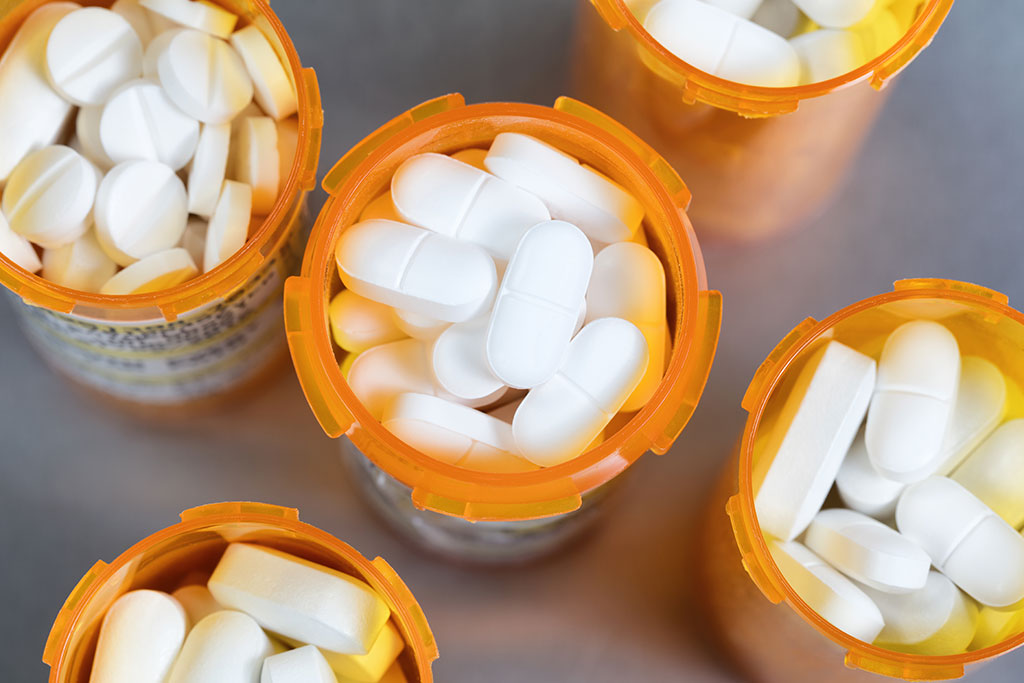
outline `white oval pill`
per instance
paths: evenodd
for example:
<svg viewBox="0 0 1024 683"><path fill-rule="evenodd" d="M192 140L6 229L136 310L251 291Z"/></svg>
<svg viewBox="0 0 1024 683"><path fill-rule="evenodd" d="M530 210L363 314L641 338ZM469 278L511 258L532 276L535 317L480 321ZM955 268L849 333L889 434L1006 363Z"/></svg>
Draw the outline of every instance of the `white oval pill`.
<svg viewBox="0 0 1024 683"><path fill-rule="evenodd" d="M404 641L393 622L389 621L366 656L344 655L328 652L322 653L331 669L340 681L387 683L386 675L405 646Z"/></svg>
<svg viewBox="0 0 1024 683"><path fill-rule="evenodd" d="M418 313L392 308L397 326L408 336L424 341L432 342L449 327L452 323L422 315Z"/></svg>
<svg viewBox="0 0 1024 683"><path fill-rule="evenodd" d="M907 485L887 479L876 471L870 461L863 436L862 431L854 441L843 461L835 480L836 486L840 496L847 507L880 520L889 520L893 515L900 496Z"/></svg>
<svg viewBox="0 0 1024 683"><path fill-rule="evenodd" d="M164 683L182 647L187 631L187 619L184 609L175 599L165 593L149 590L136 590L124 594L113 603L104 617L98 641L90 679L90 683Z"/></svg>
<svg viewBox="0 0 1024 683"><path fill-rule="evenodd" d="M768 545L773 559L786 580L808 606L838 629L867 643L872 643L884 626L884 620L877 606L861 589L804 546L796 541L782 542L772 539Z"/></svg>
<svg viewBox="0 0 1024 683"><path fill-rule="evenodd" d="M17 32L0 59L0 129L3 133L3 143L0 147L0 185L4 184L14 169L30 152L54 144L63 134L69 116L73 111L73 105L62 97L49 82L46 64L46 45L52 29L63 17L81 8L78 4L71 2L54 2L44 4L29 15Z"/></svg>
<svg viewBox="0 0 1024 683"><path fill-rule="evenodd" d="M147 256L173 247L178 244L187 224L187 200L184 185L172 169L165 165L154 161L129 161L118 165L107 174L100 186L96 198L95 217L97 238L108 255L120 265L125 266Z"/></svg>
<svg viewBox="0 0 1024 683"><path fill-rule="evenodd" d="M264 660L262 671L259 683L338 683L336 678L323 654L314 646L308 645L296 649L271 656Z"/></svg>
<svg viewBox="0 0 1024 683"><path fill-rule="evenodd" d="M232 256L243 247L247 239L252 212L253 193L250 185L232 181L225 181L217 205L209 223L206 237L203 266L204 272L209 272Z"/></svg>
<svg viewBox="0 0 1024 683"><path fill-rule="evenodd" d="M942 463L942 444L955 404L960 374L960 354L956 339L943 325L932 321L920 320L903 324L888 336L879 361L877 380L867 418L865 441L873 466L886 478L907 483L918 481L934 473Z"/></svg>
<svg viewBox="0 0 1024 683"><path fill-rule="evenodd" d="M241 59L226 42L196 30L184 30L174 37L158 61L158 71L161 84L172 101L187 114L205 123L225 123L230 121L251 103L253 96L253 85Z"/></svg>
<svg viewBox="0 0 1024 683"><path fill-rule="evenodd" d="M488 318L482 317L474 320L450 326L438 336L430 351L431 365L437 382L445 391L463 400L475 400L491 396L506 386L489 369L485 350L489 323Z"/></svg>
<svg viewBox="0 0 1024 683"><path fill-rule="evenodd" d="M116 273L118 266L103 250L92 231L89 231L73 243L57 248L45 250L43 256L43 277L52 282L71 289L88 292L98 292Z"/></svg>
<svg viewBox="0 0 1024 683"><path fill-rule="evenodd" d="M107 154L103 147L100 134L100 129L104 106L99 106L80 108L76 120L76 135L81 147L81 151L88 160L103 171L107 171L116 164Z"/></svg>
<svg viewBox="0 0 1024 683"><path fill-rule="evenodd" d="M257 215L268 215L276 205L280 182L280 162L278 154L277 126L271 117L247 117L238 124L238 134L232 150L231 166L233 179L251 185L253 193L253 212Z"/></svg>
<svg viewBox="0 0 1024 683"><path fill-rule="evenodd" d="M175 23L214 35L220 38L227 38L234 29L238 19L236 15L210 2L198 2L191 0L141 0L140 4L147 9Z"/></svg>
<svg viewBox="0 0 1024 683"><path fill-rule="evenodd" d="M862 586L865 593L871 598L882 613L885 625L877 637L876 644L887 648L915 654L940 656L960 653L966 650L974 635L978 614L978 607L958 589L953 582L937 571L930 571L925 586L918 590L904 594L889 593Z"/></svg>
<svg viewBox="0 0 1024 683"><path fill-rule="evenodd" d="M335 652L350 654L366 654L390 617L390 609L381 597L365 582L341 572L277 550L248 544L233 543L229 545L207 585L217 601L229 608L242 610L253 617L265 628L279 635Z"/></svg>
<svg viewBox="0 0 1024 683"><path fill-rule="evenodd" d="M196 264L201 264L204 258L206 237L208 230L208 222L200 218L194 217L190 217L185 231L180 241L179 246L187 251Z"/></svg>
<svg viewBox="0 0 1024 683"><path fill-rule="evenodd" d="M1007 422L998 427L953 473L952 478L974 495L1014 528L1024 527L1024 419L1015 419Z"/></svg>
<svg viewBox="0 0 1024 683"><path fill-rule="evenodd" d="M224 609L213 597L205 585L188 585L180 588L173 592L172 596L182 605L188 617L189 621L193 626L209 615Z"/></svg>
<svg viewBox="0 0 1024 683"><path fill-rule="evenodd" d="M188 636L166 683L256 683L259 679L264 659L274 654L274 648L270 640L253 618L238 611L224 610L208 616L193 627Z"/></svg>
<svg viewBox="0 0 1024 683"><path fill-rule="evenodd" d="M1024 599L1024 538L976 497L955 481L944 477L932 477L907 487L898 504L896 514L897 525L901 533L921 545L931 557L934 565L971 597L986 605L999 608L1013 608Z"/></svg>
<svg viewBox="0 0 1024 683"><path fill-rule="evenodd" d="M533 137L516 133L501 133L496 136L485 160L486 167L491 173L537 196L544 202L553 218L566 221L578 227L589 237L599 242L608 243L629 240L639 228L644 216L644 206L623 187L599 173L580 164L577 159Z"/></svg>
<svg viewBox="0 0 1024 683"><path fill-rule="evenodd" d="M384 220L371 220L354 225L343 232L338 242L335 254L340 276L346 287L365 297L405 310L448 322L461 322L475 317L488 308L493 300L497 282L496 269L493 261L482 248L413 226Z"/></svg>
<svg viewBox="0 0 1024 683"><path fill-rule="evenodd" d="M868 408L875 380L875 363L873 359L836 341L829 341L808 358L788 396L772 399L784 401L754 468L755 507L759 524L764 531L783 540L792 540L801 534L822 506Z"/></svg>
<svg viewBox="0 0 1024 683"><path fill-rule="evenodd" d="M660 384L664 370L668 333L666 306L666 284L664 268L660 260L649 248L631 242L610 245L599 252L594 261L594 268L586 297L587 309L586 320L590 321L604 317L618 317L629 321L639 328L647 340L650 358L647 370L640 384L621 409L627 412L639 410L650 400Z"/></svg>
<svg viewBox="0 0 1024 683"><path fill-rule="evenodd" d="M54 28L47 43L47 67L51 82L57 90L69 100L80 106L95 106L104 103L119 86L142 75L142 43L132 27L121 15L100 7L89 7L72 12L60 20Z"/></svg>
<svg viewBox="0 0 1024 683"><path fill-rule="evenodd" d="M801 82L805 84L816 83L836 78L850 72L864 64L867 60L865 56L862 41L854 32L840 29L821 29L796 36L788 41L799 57L801 65Z"/></svg>
<svg viewBox="0 0 1024 683"><path fill-rule="evenodd" d="M31 273L39 271L42 267L39 257L31 243L25 238L11 230L6 218L0 212L0 252L18 266Z"/></svg>
<svg viewBox="0 0 1024 683"><path fill-rule="evenodd" d="M497 261L504 262L511 258L519 241L528 229L551 218L543 202L535 196L490 174L441 154L426 153L410 157L398 169L392 178L391 193L395 208L406 222L455 238L481 245Z"/></svg>
<svg viewBox="0 0 1024 683"><path fill-rule="evenodd" d="M188 172L188 212L208 219L214 214L226 175L231 137L231 123L222 124L203 124Z"/></svg>
<svg viewBox="0 0 1024 683"><path fill-rule="evenodd" d="M885 0L792 0L803 13L816 23L822 26L832 28L847 28L863 20L877 6Z"/></svg>
<svg viewBox="0 0 1024 683"><path fill-rule="evenodd" d="M242 59L253 83L256 103L269 115L277 120L286 118L297 112L297 103L295 91L284 67L277 54L263 33L253 24L232 34L230 38L231 44Z"/></svg>
<svg viewBox="0 0 1024 683"><path fill-rule="evenodd" d="M853 510L835 508L820 511L808 526L804 542L811 550L848 576L875 589L893 593L904 593L924 588L931 563L929 555L917 544L881 522Z"/></svg>
<svg viewBox="0 0 1024 683"><path fill-rule="evenodd" d="M527 390L546 382L555 374L565 357L591 276L594 261L592 249L585 235L577 227L562 221L549 221L534 226L524 235L510 261L496 298L487 333L486 354L491 372L506 385Z"/></svg>
<svg viewBox="0 0 1024 683"><path fill-rule="evenodd" d="M644 20L644 27L651 36L676 56L703 71L735 82L764 87L790 87L800 84L800 61L792 46L782 37L752 22L700 0L663 0L651 9Z"/></svg>
<svg viewBox="0 0 1024 683"><path fill-rule="evenodd" d="M961 373L955 406L942 445L942 464L935 473L941 476L946 476L958 467L963 460L997 427L1003 415L1007 398L1007 388L1006 381L999 369L991 362L975 356L964 356L961 362Z"/></svg>
<svg viewBox="0 0 1024 683"><path fill-rule="evenodd" d="M636 325L617 318L602 318L587 325L572 339L564 361L550 380L530 391L516 412L513 422L513 431L519 453L538 466L553 466L579 456L615 415L643 377L649 358L646 340Z"/></svg>
<svg viewBox="0 0 1024 683"><path fill-rule="evenodd" d="M328 308L328 316L334 340L343 349L352 353L360 353L374 347L405 338L407 335L396 325L392 309L383 304L362 297L349 290L343 290L332 299Z"/></svg>
<svg viewBox="0 0 1024 683"><path fill-rule="evenodd" d="M97 193L98 171L84 157L68 147L58 145L42 148L25 157L10 176L2 196L2 210L14 232L45 248L59 247L74 241L83 235L89 226L90 216Z"/></svg>
<svg viewBox="0 0 1024 683"><path fill-rule="evenodd" d="M167 96L164 90L155 82L140 80L129 83L116 92L106 104L101 115L99 132L101 144L108 157L116 163L134 160L158 161L177 171L187 164L195 152L199 137L199 124L195 119L183 113Z"/></svg>
<svg viewBox="0 0 1024 683"><path fill-rule="evenodd" d="M174 287L198 275L199 271L186 250L177 247L149 255L124 268L103 285L100 291L105 295L125 295L151 293Z"/></svg>

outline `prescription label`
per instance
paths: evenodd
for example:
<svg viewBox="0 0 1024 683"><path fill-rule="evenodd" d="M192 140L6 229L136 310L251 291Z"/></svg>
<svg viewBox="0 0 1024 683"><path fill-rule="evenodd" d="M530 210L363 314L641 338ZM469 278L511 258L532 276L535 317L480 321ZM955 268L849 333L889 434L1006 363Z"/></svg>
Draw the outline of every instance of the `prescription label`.
<svg viewBox="0 0 1024 683"><path fill-rule="evenodd" d="M289 241L252 278L227 298L207 305L172 322L163 319L139 323L121 324L64 314L22 304L16 307L27 335L48 362L76 382L119 399L157 406L179 404L223 393L259 374L266 366L287 351L283 322L283 283L299 266L302 229L296 231L296 238Z"/></svg>

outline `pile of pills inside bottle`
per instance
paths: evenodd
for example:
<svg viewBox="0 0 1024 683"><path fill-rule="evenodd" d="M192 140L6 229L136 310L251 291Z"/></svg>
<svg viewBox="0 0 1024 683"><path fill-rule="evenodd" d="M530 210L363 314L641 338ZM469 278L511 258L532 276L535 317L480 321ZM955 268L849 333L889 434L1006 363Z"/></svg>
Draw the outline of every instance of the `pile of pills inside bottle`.
<svg viewBox="0 0 1024 683"><path fill-rule="evenodd" d="M938 320L918 319L900 324L889 334L876 358L833 339L822 340L808 355L787 395L778 397L776 420L754 469L755 510L775 563L797 594L826 620L852 636L893 650L924 655L956 654L996 644L1024 619L1024 442L1024 419L1012 419L1008 398L1017 390L994 363L975 355L963 355L956 335Z"/></svg>
<svg viewBox="0 0 1024 683"><path fill-rule="evenodd" d="M343 290L331 300L328 315L336 343L347 355L341 367L355 395L374 418L409 445L438 460L472 470L500 473L523 472L567 462L599 443L609 422L619 413L640 410L656 392L664 372L669 342L664 267L645 242L643 206L630 192L594 169L535 137L506 131L496 136L489 150L465 149L450 155L427 153L408 157L393 175L389 190L367 205L358 222L341 232L334 254Z"/></svg>
<svg viewBox="0 0 1024 683"><path fill-rule="evenodd" d="M0 61L0 125L6 143L0 150L0 252L27 271L74 290L112 295L148 293L172 287L217 267L244 246L252 227L272 211L294 157L298 137L295 88L271 43L256 26L237 27L239 17L213 4L191 0L119 0L109 9L59 1L43 5L26 19Z"/></svg>
<svg viewBox="0 0 1024 683"><path fill-rule="evenodd" d="M896 44L912 25L924 0L656 0L626 0L629 6L651 36L677 57L710 74L739 83L769 87L788 87L830 80L852 71L881 55Z"/></svg>
<svg viewBox="0 0 1024 683"><path fill-rule="evenodd" d="M113 603L103 618L89 683L311 683L403 683L407 680L396 659L406 646L386 603L371 586L357 578L272 548L246 543L229 544L211 576L189 577L172 593L143 589L127 592Z"/></svg>

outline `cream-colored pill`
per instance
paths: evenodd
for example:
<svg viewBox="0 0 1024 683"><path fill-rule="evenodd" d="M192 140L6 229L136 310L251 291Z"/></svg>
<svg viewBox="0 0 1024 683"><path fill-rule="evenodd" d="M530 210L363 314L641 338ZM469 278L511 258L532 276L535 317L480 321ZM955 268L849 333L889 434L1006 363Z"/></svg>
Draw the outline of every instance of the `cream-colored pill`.
<svg viewBox="0 0 1024 683"><path fill-rule="evenodd" d="M173 598L165 593L149 590L136 590L124 594L113 603L104 617L98 640L89 683L165 683L185 640L187 625L187 616L181 605Z"/></svg>
<svg viewBox="0 0 1024 683"><path fill-rule="evenodd" d="M225 610L207 616L191 629L166 683L258 683L264 660L273 655L275 650L271 641L252 617L237 611Z"/></svg>
<svg viewBox="0 0 1024 683"><path fill-rule="evenodd" d="M84 292L98 292L116 273L118 266L104 251L91 230L73 243L44 251L42 262L44 278L59 285Z"/></svg>
<svg viewBox="0 0 1024 683"><path fill-rule="evenodd" d="M218 612L224 609L213 597L205 585L186 585L173 592L172 596L182 605L188 617L190 623L194 626L211 614Z"/></svg>
<svg viewBox="0 0 1024 683"><path fill-rule="evenodd" d="M271 117L249 117L238 124L238 132L231 155L232 178L251 186L253 195L252 210L256 215L267 215L273 210L278 195L280 182L280 162L278 154L277 126Z"/></svg>
<svg viewBox="0 0 1024 683"><path fill-rule="evenodd" d="M392 308L358 295L348 290L343 290L332 299L328 308L328 316L334 340L341 348L353 353L360 353L374 347L403 339L407 336L396 324Z"/></svg>
<svg viewBox="0 0 1024 683"><path fill-rule="evenodd" d="M238 19L236 15L210 2L199 2L191 0L140 0L140 4L148 10L165 18L177 24L209 33L220 38L227 38L234 29Z"/></svg>
<svg viewBox="0 0 1024 683"><path fill-rule="evenodd" d="M329 666L324 654L314 646L308 645L269 657L263 662L262 672L259 683L337 683L337 679Z"/></svg>
<svg viewBox="0 0 1024 683"><path fill-rule="evenodd" d="M955 470L951 477L974 495L1014 528L1020 529L1024 524L1024 419L1015 419L1001 425Z"/></svg>
<svg viewBox="0 0 1024 683"><path fill-rule="evenodd" d="M92 163L104 172L116 165L103 148L100 133L100 129L104 107L100 106L80 108L76 119L76 135L81 147L81 153Z"/></svg>
<svg viewBox="0 0 1024 683"><path fill-rule="evenodd" d="M329 666L340 681L355 683L379 683L395 662L397 657L406 646L395 624L389 620L373 645L369 653L365 655L343 655L327 651L323 653Z"/></svg>
<svg viewBox="0 0 1024 683"><path fill-rule="evenodd" d="M187 251L196 264L201 264L204 258L205 250L206 235L208 231L208 223L201 218L195 217L190 217L185 231L181 239L179 246Z"/></svg>
<svg viewBox="0 0 1024 683"><path fill-rule="evenodd" d="M125 295L151 293L174 287L198 275L199 271L186 250L179 248L174 248L152 254L126 267L105 283L100 291L106 295Z"/></svg>
<svg viewBox="0 0 1024 683"><path fill-rule="evenodd" d="M243 111L253 98L253 85L240 57L226 42L200 31L185 29L174 37L158 60L159 81L172 101L187 114L204 123L227 123Z"/></svg>
<svg viewBox="0 0 1024 683"><path fill-rule="evenodd" d="M225 181L216 207L208 227L205 245L203 266L204 272L209 272L232 256L243 247L247 239L252 210L252 190L249 185L232 181Z"/></svg>
<svg viewBox="0 0 1024 683"><path fill-rule="evenodd" d="M217 600L228 608L241 610L252 616L265 628L277 634L335 652L347 654L367 654L390 616L390 609L381 597L365 582L341 572L277 550L255 545L234 543L229 545L208 583L208 588Z"/></svg>
<svg viewBox="0 0 1024 683"><path fill-rule="evenodd" d="M67 99L79 106L95 106L104 103L119 86L142 75L143 48L140 39L128 21L115 12L99 7L88 7L73 12L62 18L55 26L47 43L46 61L50 82Z"/></svg>
<svg viewBox="0 0 1024 683"><path fill-rule="evenodd" d="M116 163L133 160L159 161L176 171L181 169L192 159L199 139L200 129L198 121L181 111L167 96L163 88L154 81L135 80L118 89L105 105L100 119L99 138L106 155Z"/></svg>
<svg viewBox="0 0 1024 683"><path fill-rule="evenodd" d="M39 271L42 266L38 255L30 242L24 237L12 231L5 217L0 212L0 253L20 267L31 273Z"/></svg>
<svg viewBox="0 0 1024 683"><path fill-rule="evenodd" d="M964 356L961 361L961 373L955 406L942 445L942 464L935 473L941 476L946 476L957 468L970 453L996 429L1003 416L1008 393L1006 380L1000 370L992 363L977 356Z"/></svg>
<svg viewBox="0 0 1024 683"><path fill-rule="evenodd" d="M198 139L197 145L188 172L188 208L190 213L209 219L214 213L226 175L231 138L231 123L222 124L203 124Z"/></svg>
<svg viewBox="0 0 1024 683"><path fill-rule="evenodd" d="M255 100L266 113L277 120L286 118L297 112L297 103L296 94L284 66L265 35L253 24L232 34L230 38L231 44L242 59L251 78L254 88Z"/></svg>

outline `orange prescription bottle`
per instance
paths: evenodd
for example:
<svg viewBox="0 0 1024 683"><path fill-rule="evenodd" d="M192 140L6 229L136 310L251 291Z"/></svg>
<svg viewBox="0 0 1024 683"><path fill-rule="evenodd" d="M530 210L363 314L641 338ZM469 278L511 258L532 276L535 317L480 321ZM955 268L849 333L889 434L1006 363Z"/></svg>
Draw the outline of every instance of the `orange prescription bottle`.
<svg viewBox="0 0 1024 683"><path fill-rule="evenodd" d="M125 592L142 588L172 592L190 573L211 573L229 542L254 543L277 549L332 568L363 580L376 590L392 610L392 619L407 645L397 660L409 683L430 683L433 679L431 665L439 654L428 623L417 601L398 575L381 557L370 561L345 543L317 528L299 521L297 510L259 503L227 502L186 510L181 515L181 522L149 536L128 549L110 564L100 561L93 566L70 594L56 618L45 647L42 661L50 667L49 683L87 683L103 617L112 603Z"/></svg>
<svg viewBox="0 0 1024 683"><path fill-rule="evenodd" d="M919 317L938 320L955 334L962 354L981 356L999 367L1007 379L1008 395L1005 419L1024 417L1024 367L1019 350L1024 346L1024 314L1010 307L1007 296L978 286L953 280L925 279L898 281L893 291L855 303L819 322L810 317L799 325L775 348L756 373L741 405L749 414L737 455L726 469L714 493L702 541L701 586L711 624L723 642L729 657L754 681L775 683L879 681L875 674L910 680L941 680L961 677L973 667L1024 644L1024 619L1006 619L1007 627L983 639L978 634L966 653L937 656L901 653L860 641L839 630L815 613L786 581L770 555L766 538L761 532L754 506L753 468L769 455L763 449L785 398L808 358L824 339L835 339L878 359L886 336L902 323Z"/></svg>
<svg viewBox="0 0 1024 683"><path fill-rule="evenodd" d="M689 214L700 233L740 241L759 240L802 225L821 211L837 191L886 100L883 88L930 43L949 11L954 0L920 0L916 18L902 38L890 49L852 72L823 82L786 88L757 87L729 81L706 73L681 60L655 41L629 7L652 7L654 0L578 0L578 20L574 65L575 94L621 120L666 157L687 181L697 198Z"/></svg>
<svg viewBox="0 0 1024 683"><path fill-rule="evenodd" d="M298 103L297 148L290 172L283 177L278 200L270 214L251 225L246 246L219 267L181 285L155 293L123 296L108 296L69 289L28 273L0 254L0 283L12 293L16 310L26 334L46 361L74 384L130 411L148 415L164 416L195 412L247 392L286 360L285 339L280 323L282 282L298 268L307 219L306 195L315 186L323 120L319 90L314 70L301 67L299 56L283 26L265 0L219 0L219 4L241 16L239 25L255 24L268 37L296 88ZM0 0L0 50L4 50L25 18L44 0Z"/></svg>
<svg viewBox="0 0 1024 683"><path fill-rule="evenodd" d="M661 157L615 121L575 100L561 97L552 108L526 104L498 103L467 106L457 93L423 103L381 127L346 154L326 176L322 184L330 196L312 232L300 276L289 279L285 287L286 327L294 364L312 410L329 437L346 436L342 447L372 505L413 542L450 557L478 562L517 562L548 552L585 528L609 484L648 449L664 454L682 430L695 409L709 374L720 326L721 295L708 289L702 256L685 211L691 195L679 177ZM487 148L499 132L513 131L535 136L577 157L629 189L646 208L645 230L651 247L665 265L672 350L665 376L653 399L600 444L572 461L534 472L490 475L442 463L410 447L386 430L357 399L338 366L346 355L332 344L327 317L328 302L341 288L333 256L340 233L353 224L369 202L389 188L392 175L404 159L422 152L450 153L467 148Z"/></svg>

